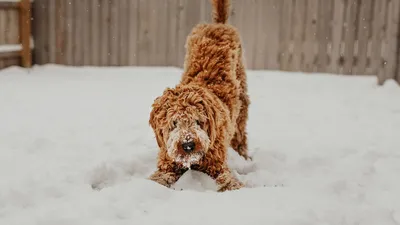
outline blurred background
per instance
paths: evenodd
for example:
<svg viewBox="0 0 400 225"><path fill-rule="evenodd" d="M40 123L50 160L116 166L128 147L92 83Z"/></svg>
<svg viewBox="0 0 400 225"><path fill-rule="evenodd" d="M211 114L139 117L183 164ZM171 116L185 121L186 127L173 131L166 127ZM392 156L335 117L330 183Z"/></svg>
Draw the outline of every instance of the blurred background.
<svg viewBox="0 0 400 225"><path fill-rule="evenodd" d="M0 68L16 65L30 66L32 64L58 64L74 66L165 66L182 67L184 57L186 36L198 22L211 22L211 5L209 0L58 0L8 1L0 0ZM298 71L310 73L329 73L333 74L377 76L379 85L388 79L394 79L400 82L399 20L400 8L400 0L232 0L230 22L238 28L242 36L246 66L252 70L267 70Z"/></svg>

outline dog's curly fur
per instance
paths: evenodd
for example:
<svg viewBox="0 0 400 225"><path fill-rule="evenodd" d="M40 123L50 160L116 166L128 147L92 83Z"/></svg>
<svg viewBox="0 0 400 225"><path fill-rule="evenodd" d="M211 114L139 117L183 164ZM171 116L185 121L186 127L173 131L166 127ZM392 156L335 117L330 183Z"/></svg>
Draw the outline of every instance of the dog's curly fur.
<svg viewBox="0 0 400 225"><path fill-rule="evenodd" d="M160 149L158 156L157 170L151 175L150 179L163 185L169 187L173 184L189 169L197 170L205 173L215 180L218 186L218 191L232 190L241 188L245 185L233 175L227 165L227 150L230 146L246 159L252 159L248 156L246 126L248 117L249 97L247 93L247 82L245 70L242 59L242 48L239 34L235 27L227 24L229 4L229 0L212 0L213 8L213 24L200 24L194 27L186 42L187 51L184 64L184 71L180 83L174 88L167 88L162 95L156 98L152 106L149 122L155 134L157 143ZM186 148L184 143L191 143L193 148Z"/></svg>

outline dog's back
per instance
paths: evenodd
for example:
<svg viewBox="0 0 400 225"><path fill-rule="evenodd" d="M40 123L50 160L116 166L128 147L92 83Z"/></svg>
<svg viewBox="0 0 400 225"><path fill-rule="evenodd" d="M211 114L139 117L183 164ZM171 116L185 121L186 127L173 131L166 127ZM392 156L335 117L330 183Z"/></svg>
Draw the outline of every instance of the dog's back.
<svg viewBox="0 0 400 225"><path fill-rule="evenodd" d="M238 31L234 26L227 24L230 4L229 0L211 0L213 5L213 14L212 12L213 23L205 24L199 24L193 28L187 39L186 46L186 53L184 65L184 73L181 80L181 84L195 84L206 87L219 97L231 110L235 112L235 106L237 106L238 97L241 92L247 92L247 87L242 58L241 40Z"/></svg>

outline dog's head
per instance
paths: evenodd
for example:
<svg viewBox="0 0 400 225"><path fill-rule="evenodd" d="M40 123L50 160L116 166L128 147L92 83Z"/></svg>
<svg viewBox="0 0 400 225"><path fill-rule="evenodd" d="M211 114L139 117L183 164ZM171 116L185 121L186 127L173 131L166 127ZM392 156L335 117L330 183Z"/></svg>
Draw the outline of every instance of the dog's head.
<svg viewBox="0 0 400 225"><path fill-rule="evenodd" d="M169 88L165 90L162 96L156 98L153 104L149 122L155 133L157 142L161 150L167 151L167 155L176 162L180 163L184 166L188 166L197 162L206 154L208 150L213 144L216 138L217 130L221 122L219 106L208 92L199 87L189 86L179 86L173 89Z"/></svg>

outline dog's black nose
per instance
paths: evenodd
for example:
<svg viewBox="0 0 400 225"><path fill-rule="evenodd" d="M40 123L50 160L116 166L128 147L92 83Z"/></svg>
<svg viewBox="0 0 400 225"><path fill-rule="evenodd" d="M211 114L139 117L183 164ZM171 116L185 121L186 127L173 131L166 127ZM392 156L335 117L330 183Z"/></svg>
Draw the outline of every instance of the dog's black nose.
<svg viewBox="0 0 400 225"><path fill-rule="evenodd" d="M182 144L182 147L185 152L188 153L192 152L195 148L195 144L192 140L191 142L186 142Z"/></svg>

